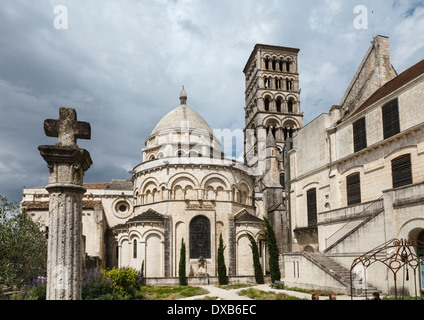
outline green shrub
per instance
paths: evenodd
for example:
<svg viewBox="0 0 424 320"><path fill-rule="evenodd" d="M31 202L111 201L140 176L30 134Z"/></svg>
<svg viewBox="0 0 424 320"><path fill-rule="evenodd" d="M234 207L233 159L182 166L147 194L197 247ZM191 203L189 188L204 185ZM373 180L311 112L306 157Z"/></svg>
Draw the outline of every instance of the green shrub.
<svg viewBox="0 0 424 320"><path fill-rule="evenodd" d="M140 284L138 280L140 278L137 271L132 268L124 268L120 269L112 268L114 269L104 271L103 277L110 279L112 288L114 293L117 293L123 295L129 294L133 295L138 288L139 288Z"/></svg>
<svg viewBox="0 0 424 320"><path fill-rule="evenodd" d="M265 240L268 247L269 255L269 264L271 277L271 281L273 282L281 280L281 273L279 267L279 250L274 230L271 225L268 219L264 218L266 225L266 230L263 236L264 240Z"/></svg>

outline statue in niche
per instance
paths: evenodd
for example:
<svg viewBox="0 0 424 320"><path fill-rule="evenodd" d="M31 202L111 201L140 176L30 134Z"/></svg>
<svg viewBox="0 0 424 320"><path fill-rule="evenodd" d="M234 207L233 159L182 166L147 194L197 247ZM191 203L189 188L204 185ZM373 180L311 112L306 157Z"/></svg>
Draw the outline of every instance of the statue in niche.
<svg viewBox="0 0 424 320"><path fill-rule="evenodd" d="M207 263L206 259L201 256L200 256L198 260L198 266L197 275L200 276L206 276L207 274L206 270L207 264Z"/></svg>

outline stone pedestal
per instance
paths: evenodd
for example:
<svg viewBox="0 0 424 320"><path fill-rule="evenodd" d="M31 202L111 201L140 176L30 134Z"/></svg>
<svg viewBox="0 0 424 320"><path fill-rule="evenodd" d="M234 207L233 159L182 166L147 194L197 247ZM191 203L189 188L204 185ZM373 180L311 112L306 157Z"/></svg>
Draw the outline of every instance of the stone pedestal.
<svg viewBox="0 0 424 320"><path fill-rule="evenodd" d="M197 285L209 285L209 275L206 273L198 273L197 278Z"/></svg>
<svg viewBox="0 0 424 320"><path fill-rule="evenodd" d="M75 139L90 139L91 133L90 124L82 122L78 122L75 110L71 108L59 108L60 120L45 120L44 129L47 136L59 137L58 143L53 146L38 146L41 155L47 163L49 170L49 182L46 189L49 193L49 229L47 271L47 300L80 300L82 283L82 249L83 245L82 236L82 197L86 190L83 186L83 180L84 172L91 166L92 162L90 155L87 151L78 147Z"/></svg>
<svg viewBox="0 0 424 320"><path fill-rule="evenodd" d="M65 147L49 146L40 146L39 149L49 168L49 183L46 188L49 193L49 229L47 275L47 300L81 300L82 262L82 197L86 190L83 186L82 176L92 163L89 153L82 149L74 149Z"/></svg>

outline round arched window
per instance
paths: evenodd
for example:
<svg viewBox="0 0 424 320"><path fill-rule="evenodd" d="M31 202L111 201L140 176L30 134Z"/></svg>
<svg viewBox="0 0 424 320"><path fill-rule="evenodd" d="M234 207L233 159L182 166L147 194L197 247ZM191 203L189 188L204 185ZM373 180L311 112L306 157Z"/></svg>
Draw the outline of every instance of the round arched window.
<svg viewBox="0 0 424 320"><path fill-rule="evenodd" d="M191 221L190 226L190 259L197 259L201 257L207 259L211 259L211 251L210 228L210 223L209 219L204 216L197 216Z"/></svg>

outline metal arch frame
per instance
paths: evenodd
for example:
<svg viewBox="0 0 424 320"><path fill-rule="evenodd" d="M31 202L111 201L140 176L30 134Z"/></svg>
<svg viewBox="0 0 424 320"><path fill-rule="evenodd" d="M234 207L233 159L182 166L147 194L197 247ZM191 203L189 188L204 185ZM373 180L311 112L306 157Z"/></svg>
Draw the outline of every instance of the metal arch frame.
<svg viewBox="0 0 424 320"><path fill-rule="evenodd" d="M362 264L365 270L373 264L377 262L385 264L393 274L395 286L395 294L396 300L398 299L397 288L397 273L406 266L411 268L414 273L415 295L416 299L418 299L417 286L417 271L424 260L418 256L413 248L424 248L424 243L414 239L393 239L375 248L354 260L351 266L350 275L351 298L353 301L353 269L358 265ZM386 257L378 257L378 254L386 252ZM367 288L365 285L365 298L367 298Z"/></svg>

